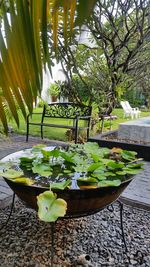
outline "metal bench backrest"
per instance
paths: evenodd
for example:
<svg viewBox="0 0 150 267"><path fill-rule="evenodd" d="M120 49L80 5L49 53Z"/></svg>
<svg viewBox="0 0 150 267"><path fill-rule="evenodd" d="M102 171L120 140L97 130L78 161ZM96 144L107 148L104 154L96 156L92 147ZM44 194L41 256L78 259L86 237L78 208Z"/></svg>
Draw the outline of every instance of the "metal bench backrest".
<svg viewBox="0 0 150 267"><path fill-rule="evenodd" d="M78 116L82 116L80 117L87 116L91 116L92 108L91 106L84 106L86 105L75 103L70 102L66 103L55 103L47 104L44 106L43 115L44 117L59 118L74 119ZM89 120L89 118L82 118L85 119Z"/></svg>

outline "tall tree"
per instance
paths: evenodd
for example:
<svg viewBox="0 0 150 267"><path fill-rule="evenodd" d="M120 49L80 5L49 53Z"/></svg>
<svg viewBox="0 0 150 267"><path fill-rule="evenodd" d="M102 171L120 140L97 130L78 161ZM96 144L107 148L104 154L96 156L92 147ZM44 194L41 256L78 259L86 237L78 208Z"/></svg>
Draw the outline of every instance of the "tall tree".
<svg viewBox="0 0 150 267"><path fill-rule="evenodd" d="M89 32L89 37L94 44L89 43L87 42L82 48L78 43L76 36L75 37L71 47L67 50L60 39L60 47L61 61L68 80L68 91L70 90L74 95L76 94L75 89L71 81L74 74L77 74L87 88L87 93L93 91L94 100L99 103L99 113L110 113L115 105L117 99L125 89L131 88L131 85L141 77L141 80L147 68L150 67L150 60L147 54L150 49L150 4L149 0L98 0L90 20L87 24L87 28L83 30ZM92 91L91 88L91 82L93 82Z"/></svg>
<svg viewBox="0 0 150 267"><path fill-rule="evenodd" d="M116 94L118 86L126 79L128 74L133 70L136 75L135 69L137 68L137 64L141 64L140 59L142 56L144 47L150 47L150 0L111 0L99 0L93 13L92 18L88 26L99 48L101 48L105 57L109 73L111 80L111 86L109 89L111 100L115 106L116 98ZM144 62L141 63L145 64Z"/></svg>

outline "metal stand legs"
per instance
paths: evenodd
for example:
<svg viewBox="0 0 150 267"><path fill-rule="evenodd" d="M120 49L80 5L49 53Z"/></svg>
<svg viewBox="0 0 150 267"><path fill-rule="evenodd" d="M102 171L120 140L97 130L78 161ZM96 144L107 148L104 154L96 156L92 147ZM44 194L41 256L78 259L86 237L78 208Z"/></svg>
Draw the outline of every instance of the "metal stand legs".
<svg viewBox="0 0 150 267"><path fill-rule="evenodd" d="M51 267L55 266L53 265L54 261L54 237L55 227L55 223L51 223Z"/></svg>
<svg viewBox="0 0 150 267"><path fill-rule="evenodd" d="M119 201L117 201L120 207L120 226L122 234L122 239L125 247L125 251L128 252L127 246L124 233L123 222L123 203L118 200Z"/></svg>
<svg viewBox="0 0 150 267"><path fill-rule="evenodd" d="M11 205L10 212L6 221L2 226L0 229L1 231L5 226L6 228L6 226L8 223L12 214L14 206L15 198L15 193L13 193L12 204Z"/></svg>
<svg viewBox="0 0 150 267"><path fill-rule="evenodd" d="M124 233L123 222L123 203L121 201L117 200L117 201L119 205L120 218L120 222L121 234L122 238L125 248L126 254L128 251L127 246ZM111 212L115 211L114 210L113 204L112 204L106 208Z"/></svg>

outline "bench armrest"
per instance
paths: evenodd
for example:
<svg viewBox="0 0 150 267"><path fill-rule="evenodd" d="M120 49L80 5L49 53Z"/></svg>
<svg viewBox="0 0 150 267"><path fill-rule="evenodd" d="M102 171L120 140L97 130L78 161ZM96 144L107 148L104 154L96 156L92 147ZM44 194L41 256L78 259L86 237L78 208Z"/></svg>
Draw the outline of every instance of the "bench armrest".
<svg viewBox="0 0 150 267"><path fill-rule="evenodd" d="M77 114L77 118L78 120L81 119L88 119L92 117L93 116L78 116Z"/></svg>

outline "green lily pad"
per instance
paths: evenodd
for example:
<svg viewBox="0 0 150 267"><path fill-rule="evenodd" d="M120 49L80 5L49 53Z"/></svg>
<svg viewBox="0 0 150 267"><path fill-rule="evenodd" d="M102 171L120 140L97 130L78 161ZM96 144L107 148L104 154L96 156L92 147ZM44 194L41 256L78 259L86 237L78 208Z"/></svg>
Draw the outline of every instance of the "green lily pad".
<svg viewBox="0 0 150 267"><path fill-rule="evenodd" d="M109 177L113 177L116 176L116 173L110 171L106 171L108 172L105 172L105 176Z"/></svg>
<svg viewBox="0 0 150 267"><path fill-rule="evenodd" d="M133 163L135 164L130 164L126 165L127 168L138 169L143 169L141 167L145 164L141 163L135 163L137 164Z"/></svg>
<svg viewBox="0 0 150 267"><path fill-rule="evenodd" d="M56 183L52 183L51 185L51 189L58 189L63 190L71 184L71 180L67 180L65 181Z"/></svg>
<svg viewBox="0 0 150 267"><path fill-rule="evenodd" d="M132 169L128 168L127 168L122 169L126 172L126 174L136 175L137 174L143 169L139 168L141 169L134 169L130 168Z"/></svg>
<svg viewBox="0 0 150 267"><path fill-rule="evenodd" d="M58 198L57 200L57 195L55 194L51 191L46 191L38 196L37 196L38 212L39 219L46 222L55 222L58 218L59 217L64 217L65 213L66 215L67 204L65 200Z"/></svg>
<svg viewBox="0 0 150 267"><path fill-rule="evenodd" d="M116 174L118 175L122 175L123 176L127 174L125 170L121 170L123 171L117 171Z"/></svg>
<svg viewBox="0 0 150 267"><path fill-rule="evenodd" d="M21 177L17 178L14 178L10 180L13 181L13 182L22 184L30 186L30 185L34 184L34 181L29 178L25 177Z"/></svg>
<svg viewBox="0 0 150 267"><path fill-rule="evenodd" d="M96 163L93 163L89 166L87 170L88 172L92 172L101 167L103 167L103 164L100 162Z"/></svg>
<svg viewBox="0 0 150 267"><path fill-rule="evenodd" d="M36 173L42 176L48 176L52 174L52 169L49 164L43 163L39 164L38 164L33 167L32 168L33 173Z"/></svg>
<svg viewBox="0 0 150 267"><path fill-rule="evenodd" d="M134 160L136 155L137 155L137 152L131 151L123 150L121 153L122 158L128 161L130 161Z"/></svg>
<svg viewBox="0 0 150 267"><path fill-rule="evenodd" d="M64 160L70 163L74 163L74 158L72 157L76 154L74 153L70 153L70 154L66 152L61 152L60 155Z"/></svg>
<svg viewBox="0 0 150 267"><path fill-rule="evenodd" d="M106 180L106 178L105 173L99 174L101 173L93 173L92 176L93 177L97 179L98 180Z"/></svg>
<svg viewBox="0 0 150 267"><path fill-rule="evenodd" d="M0 171L3 171L5 169L9 169L11 166L12 168L13 162L9 161L10 162L0 162Z"/></svg>
<svg viewBox="0 0 150 267"><path fill-rule="evenodd" d="M41 150L41 152L43 155L43 159L46 161L48 161L50 157L55 157L55 158L59 157L61 152L60 151L59 149L54 149L50 151L48 150Z"/></svg>
<svg viewBox="0 0 150 267"><path fill-rule="evenodd" d="M118 186L122 183L121 182L118 178L117 180L108 180L100 181L98 184L99 187L105 187L114 186Z"/></svg>
<svg viewBox="0 0 150 267"><path fill-rule="evenodd" d="M31 151L34 152L41 152L41 150L45 147L47 146L43 144L39 144L34 146L33 146Z"/></svg>
<svg viewBox="0 0 150 267"><path fill-rule="evenodd" d="M22 171L18 171L13 169L8 169L8 170L4 172L0 172L0 176L4 177L5 178L11 179L21 177L19 176L23 176L24 173Z"/></svg>
<svg viewBox="0 0 150 267"><path fill-rule="evenodd" d="M114 170L118 169L122 169L125 165L124 163L120 162L108 162L107 167L110 169L116 169Z"/></svg>

